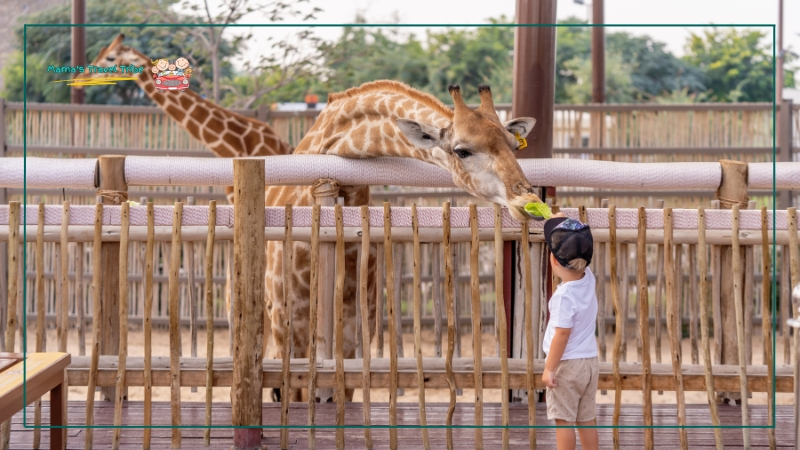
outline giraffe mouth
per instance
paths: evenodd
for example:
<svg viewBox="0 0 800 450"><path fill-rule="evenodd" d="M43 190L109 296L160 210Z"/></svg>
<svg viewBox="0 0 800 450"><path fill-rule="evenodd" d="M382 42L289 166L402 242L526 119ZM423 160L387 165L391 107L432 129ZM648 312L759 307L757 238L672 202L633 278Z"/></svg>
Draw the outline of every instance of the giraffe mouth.
<svg viewBox="0 0 800 450"><path fill-rule="evenodd" d="M524 222L532 219L533 220L540 221L545 220L543 216L531 213L524 208L527 203L543 203L537 195L533 194L525 194L516 197L512 200L508 202L509 211L513 218L520 222Z"/></svg>

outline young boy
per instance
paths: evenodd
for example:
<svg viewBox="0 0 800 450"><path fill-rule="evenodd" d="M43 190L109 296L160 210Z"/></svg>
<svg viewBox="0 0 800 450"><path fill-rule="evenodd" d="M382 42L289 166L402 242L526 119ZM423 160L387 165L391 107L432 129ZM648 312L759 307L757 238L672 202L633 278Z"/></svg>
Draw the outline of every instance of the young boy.
<svg viewBox="0 0 800 450"><path fill-rule="evenodd" d="M549 302L550 317L543 341L543 349L546 355L546 362L542 379L547 388L546 399L548 418L561 426L590 426L596 424L595 400L598 381L598 363L595 330L597 310L597 300L595 292L595 278L588 266L591 261L593 250L593 240L589 226L559 213L547 221L544 226L545 240L550 250L550 262L553 272L562 280ZM576 449L575 431L570 428L558 428L556 432L557 448L561 450ZM578 432L583 450L598 449L598 434L596 428L580 428Z"/></svg>

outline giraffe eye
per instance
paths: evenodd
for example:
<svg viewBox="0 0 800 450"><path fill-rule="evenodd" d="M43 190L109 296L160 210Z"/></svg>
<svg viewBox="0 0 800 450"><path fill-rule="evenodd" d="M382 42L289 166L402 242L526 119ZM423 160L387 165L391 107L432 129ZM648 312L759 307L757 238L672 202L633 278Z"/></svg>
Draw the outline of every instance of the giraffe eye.
<svg viewBox="0 0 800 450"><path fill-rule="evenodd" d="M456 149L455 152L457 156L461 159L467 158L468 157L472 154L469 150L461 149Z"/></svg>

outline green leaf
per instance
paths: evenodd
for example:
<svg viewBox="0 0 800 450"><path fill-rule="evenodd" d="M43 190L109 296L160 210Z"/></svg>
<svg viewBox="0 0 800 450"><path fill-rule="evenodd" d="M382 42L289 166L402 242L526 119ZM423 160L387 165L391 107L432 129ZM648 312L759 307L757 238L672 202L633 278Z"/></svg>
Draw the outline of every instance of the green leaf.
<svg viewBox="0 0 800 450"><path fill-rule="evenodd" d="M532 215L543 217L545 220L549 219L552 215L550 208L544 203L539 203L531 202L526 204L524 208L526 212Z"/></svg>

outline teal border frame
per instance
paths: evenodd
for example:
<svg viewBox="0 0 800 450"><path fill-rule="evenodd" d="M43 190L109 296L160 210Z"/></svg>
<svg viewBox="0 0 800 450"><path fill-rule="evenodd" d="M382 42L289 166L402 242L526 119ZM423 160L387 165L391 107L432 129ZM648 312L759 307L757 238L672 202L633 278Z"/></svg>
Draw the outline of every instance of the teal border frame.
<svg viewBox="0 0 800 450"><path fill-rule="evenodd" d="M607 429L776 429L776 378L775 369L776 343L775 334L777 326L775 313L777 296L776 257L776 182L775 178L776 164L776 127L777 123L776 82L776 24L544 24L227 24L108 24L25 24L23 26L23 153L23 174L25 181L23 188L23 205L22 226L27 223L27 29L47 27L139 27L228 27L232 28L255 27L296 28L369 27L384 28L439 27L461 28L466 27L590 27L637 27L641 28L672 27L751 27L772 29L772 59L773 81L772 118L772 162L773 166L772 209L771 291L773 378L772 383L772 409L768 417L773 425L650 425L598 425L586 426L528 425L424 425L276 425L245 426L223 425L149 425L66 425L62 426L40 425L29 425L27 419L27 360L23 360L23 428L28 429L188 429L293 429L440 429L554 429L563 428L580 429L584 428ZM27 355L27 320L23 320L22 354ZM23 266L27 265L27 233L23 233ZM23 283L22 310L27 311L27 283Z"/></svg>

